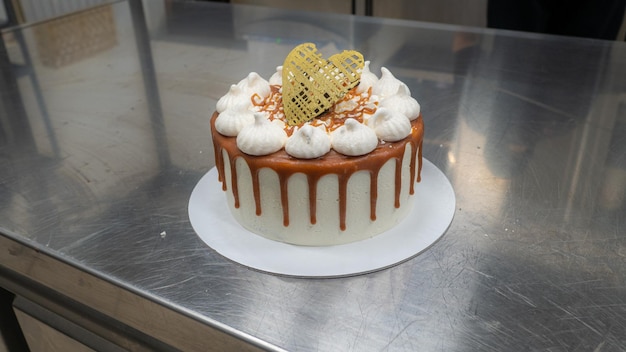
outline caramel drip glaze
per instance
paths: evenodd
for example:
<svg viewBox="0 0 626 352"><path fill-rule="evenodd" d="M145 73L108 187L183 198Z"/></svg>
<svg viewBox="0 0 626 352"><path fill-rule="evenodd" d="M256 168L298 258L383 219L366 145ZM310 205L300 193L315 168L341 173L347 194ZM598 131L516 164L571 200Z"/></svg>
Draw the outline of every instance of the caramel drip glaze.
<svg viewBox="0 0 626 352"><path fill-rule="evenodd" d="M332 150L327 154L319 158L308 160L291 157L283 149L270 155L260 156L254 156L243 153L236 145L236 137L229 137L221 135L215 128L215 121L219 113L215 112L211 119L211 131L214 145L215 159L219 180L222 184L222 189L226 192L224 150L228 156L231 172L231 182L235 208L239 208L239 196L237 186L236 160L243 157L250 169L257 215L262 215L259 185L259 173L262 168L272 169L278 175L280 186L284 226L289 226L288 181L293 174L302 173L307 176L309 190L310 224L316 224L316 203L317 183L325 175L334 174L338 175L339 195L340 227L342 231L346 228L347 185L351 176L358 171L367 171L370 175L370 217L372 221L376 220L377 182L379 172L386 162L392 159L396 160L395 177L395 207L400 208L401 178L402 162L407 143L411 143L410 174L410 194L414 194L414 183L420 181L422 164L423 120L421 115L411 122L412 127L411 134L401 141L380 143L376 149L367 155L354 157L342 155Z"/></svg>

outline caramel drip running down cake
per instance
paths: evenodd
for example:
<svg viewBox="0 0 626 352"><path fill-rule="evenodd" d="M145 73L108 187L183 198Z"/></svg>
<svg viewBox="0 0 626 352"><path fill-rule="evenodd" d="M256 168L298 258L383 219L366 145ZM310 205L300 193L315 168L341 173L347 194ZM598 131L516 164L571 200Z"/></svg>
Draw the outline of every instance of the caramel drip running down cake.
<svg viewBox="0 0 626 352"><path fill-rule="evenodd" d="M420 179L423 126L419 103L412 97L408 87L383 66L380 77L370 71L368 62L357 52L344 52L325 60L309 42L296 48L268 80L253 72L236 84L220 99L210 121L218 176L226 195L228 206L235 219L245 228L269 239L299 245L323 246L343 244L366 239L389 230L405 218L412 208L414 189ZM294 54L296 60L304 56L306 62L294 64Z"/></svg>

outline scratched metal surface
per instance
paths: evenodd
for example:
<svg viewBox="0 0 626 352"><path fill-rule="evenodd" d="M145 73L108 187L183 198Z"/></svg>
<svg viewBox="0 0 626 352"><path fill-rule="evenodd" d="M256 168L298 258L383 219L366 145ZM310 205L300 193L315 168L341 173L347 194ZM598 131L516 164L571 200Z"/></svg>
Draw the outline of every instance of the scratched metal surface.
<svg viewBox="0 0 626 352"><path fill-rule="evenodd" d="M41 24L3 33L6 49L1 63L3 75L0 147L0 227L9 236L162 303L168 309L181 310L208 322L213 320L287 350L484 351L519 350L579 351L617 351L626 349L626 44L389 20L284 11L206 3L175 3L166 8L161 2L147 2L148 25L138 24L127 3L111 5L114 46L56 68L44 64L41 55ZM457 192L456 216L444 237L422 255L390 269L350 278L316 280L279 277L253 271L220 257L199 240L187 220L186 205L193 186L214 163L208 121L217 99L251 70L268 77L295 43L314 40L326 55L349 47L362 51L376 72L384 65L405 82L422 105L426 128L424 156L444 171Z"/></svg>

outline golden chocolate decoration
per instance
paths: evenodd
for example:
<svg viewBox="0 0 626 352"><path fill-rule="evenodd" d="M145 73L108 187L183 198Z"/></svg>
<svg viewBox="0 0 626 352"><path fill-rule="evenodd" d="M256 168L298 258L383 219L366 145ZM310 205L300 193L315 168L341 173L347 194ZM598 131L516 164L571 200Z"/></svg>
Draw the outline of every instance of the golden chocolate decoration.
<svg viewBox="0 0 626 352"><path fill-rule="evenodd" d="M332 56L327 60L322 57L313 43L304 43L294 48L284 61L282 75L282 89L285 117L290 125L295 125L311 120L325 111L340 100L347 92L358 84L364 63L363 57L359 52L350 50Z"/></svg>

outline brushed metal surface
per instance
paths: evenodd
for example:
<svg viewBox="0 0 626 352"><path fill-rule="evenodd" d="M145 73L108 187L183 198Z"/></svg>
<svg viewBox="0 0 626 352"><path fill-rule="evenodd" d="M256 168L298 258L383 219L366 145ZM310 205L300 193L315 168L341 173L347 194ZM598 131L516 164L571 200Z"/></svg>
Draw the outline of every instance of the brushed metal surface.
<svg viewBox="0 0 626 352"><path fill-rule="evenodd" d="M70 285L63 293L70 296L81 281L62 279L38 264L38 252L110 283L108 297L131 291L157 312L140 316L120 314L123 322L176 346L201 346L180 341L175 332L185 330L186 319L157 321L158 310L173 311L266 349L309 350L429 350L462 351L487 350L615 351L626 349L626 146L626 44L422 23L208 3L148 2L146 24L127 2L112 4L114 46L54 68L43 64L37 53L37 24L3 32L0 138L0 233L32 250L28 263L19 262L19 245L2 248L2 266L50 287L58 281ZM208 121L218 98L252 70L267 78L295 44L313 40L325 55L344 49L359 49L377 73L383 65L405 82L422 105L426 129L424 155L448 175L457 195L457 211L447 234L424 254L393 268L352 278L311 280L279 277L253 271L218 256L196 236L187 219L187 200L196 182L214 164ZM94 294L94 309L115 313L115 300L99 298ZM179 321L169 337L166 323ZM79 301L88 303L91 296L82 294Z"/></svg>

